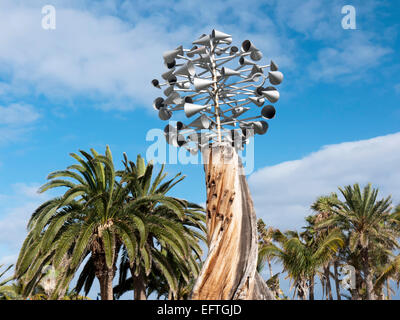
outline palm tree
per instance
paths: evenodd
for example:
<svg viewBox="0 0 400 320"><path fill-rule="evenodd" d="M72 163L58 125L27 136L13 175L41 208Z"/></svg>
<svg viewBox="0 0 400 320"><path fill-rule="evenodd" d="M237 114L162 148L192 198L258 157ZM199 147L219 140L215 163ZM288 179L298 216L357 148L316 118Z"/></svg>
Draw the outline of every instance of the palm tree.
<svg viewBox="0 0 400 320"><path fill-rule="evenodd" d="M51 264L63 270L63 278L58 281L57 289L65 290L80 264L89 254L92 258L95 274L99 281L102 300L112 300L112 281L114 277L117 248L121 246L121 242L128 242L131 246L137 243L131 232L136 224L130 221L121 209L124 197L124 191L115 179L115 172L111 152L107 145L105 157L100 155L92 149L92 156L84 151L80 151L86 160L75 154L70 155L80 163L71 166L64 170L51 173L48 177L50 181L40 188L40 193L59 186L67 189L63 196L49 201L38 208L32 216L28 224L29 232L20 253L16 268L16 273L28 287L26 293L31 292L32 284L38 282L38 275L45 264ZM61 177L73 180L57 179Z"/></svg>
<svg viewBox="0 0 400 320"><path fill-rule="evenodd" d="M328 196L322 196L318 197L316 201L311 205L311 209L317 213L313 216L310 216L305 219L309 224L305 227L316 237L320 237L325 235L331 231L333 227L318 228L317 226L326 220L330 218L333 214L333 207L341 204L336 193L332 193ZM329 261L322 267L323 271L321 276L321 280L327 299L333 300L331 284L330 280L331 274L330 268L333 264L334 273L333 275L334 279L337 297L338 300L341 300L339 280L339 274L338 270L339 266L339 257L340 249L337 254L333 256L331 261Z"/></svg>
<svg viewBox="0 0 400 320"><path fill-rule="evenodd" d="M307 297L310 289L311 281L315 276L317 269L329 261L343 244L342 236L339 230L333 230L324 237L319 238L317 242L305 232L301 234L293 231L288 231L284 233L277 230L273 236L274 243L266 245L262 248L263 254L272 260L276 260L282 263L284 271L288 273L288 277L293 281L293 285L296 289L295 294L304 301Z"/></svg>
<svg viewBox="0 0 400 320"><path fill-rule="evenodd" d="M38 283L40 271L45 264L51 264L56 268L62 268L62 279L59 279L55 294L65 291L81 263L88 257L87 265L91 266L93 272L100 284L100 295L103 300L113 300L112 282L116 271L116 264L121 245L126 248L131 261L135 261L138 251L145 260L146 272L151 264L150 248L147 240L148 228L145 224L139 208L144 205L150 200L157 203L162 201L168 208L170 213L179 216L183 216L183 209L176 201L159 197L134 199L126 206L128 189L123 187L121 183L117 182L111 152L107 146L105 156L100 155L92 149L92 155L80 150L86 161L76 154L71 154L80 164L72 165L65 170L52 173L47 177L50 181L41 188L41 193L52 188L61 187L68 188L63 196L52 200L39 207L33 215L29 223L29 233L21 251L17 264L17 275L28 285L26 293L30 293L34 283ZM169 229L168 222L165 222L165 234ZM60 180L59 177L67 177L73 180ZM174 239L179 242L178 234Z"/></svg>
<svg viewBox="0 0 400 320"><path fill-rule="evenodd" d="M151 237L157 231L159 235L158 239L176 255L181 254L181 262L185 258L189 247L196 250L201 254L200 248L194 239L202 235L183 226L182 221L187 219L187 225L194 226L201 225L201 214L195 210L184 211L189 202L164 196L161 191L167 192L175 184L172 180L162 184L158 189L152 189L164 179L161 171L151 187L152 193L133 197L128 184L140 185L143 177L138 175L136 181L117 181L116 177L120 174L115 171L110 150L107 146L105 157L100 155L92 149L92 155L80 150L86 160L75 154L70 154L80 163L69 167L65 170L52 173L47 177L50 181L41 188L41 192L57 187L68 188L63 196L50 200L39 207L32 216L28 225L29 232L21 250L16 269L16 275L23 283L25 295L31 295L43 276L41 270L48 265L55 267L60 275L52 297L63 297L69 284L82 262L87 261L78 280L79 291L84 284L86 294L90 289L95 277L99 280L101 297L104 301L113 299L113 291L112 282L116 272L116 264L121 247L128 258L130 267L136 266L134 272L141 271L148 276L154 263L162 270L173 288L175 281L168 268L167 258L160 252L152 252ZM152 165L148 165L143 176L151 178ZM143 160L138 156L140 169ZM66 177L72 180L58 179L60 177ZM150 187L145 180L144 188ZM195 242L188 245L189 238ZM158 214L149 215L149 210ZM193 261L188 259L186 265Z"/></svg>
<svg viewBox="0 0 400 320"><path fill-rule="evenodd" d="M390 287L390 281L393 280L397 282L398 286L400 282L400 255L395 256L392 252L396 247L389 248L381 248L380 260L377 260L374 256L374 261L380 262L378 275L374 285L375 292L380 292L382 297L383 286L386 285L386 296L389 301L391 299L392 291ZM389 223L393 229L399 231L400 211L400 204L394 210L389 219Z"/></svg>
<svg viewBox="0 0 400 320"><path fill-rule="evenodd" d="M4 271L0 272L0 300L7 300L15 297L15 293L13 289L13 285L10 283L13 279L13 277L12 276L5 279L2 279L7 272L14 266L12 265L11 265L7 267ZM3 268L3 265L0 265L0 269Z"/></svg>
<svg viewBox="0 0 400 320"><path fill-rule="evenodd" d="M257 267L257 272L261 272L264 268L267 263L268 265L269 272L270 276L270 279L274 277L273 273L272 268L270 257L266 255L264 250L262 250L263 248L264 247L272 243L273 237L273 235L275 231L272 227L267 228L265 222L261 219L260 218L257 222L257 226L258 238L259 247Z"/></svg>
<svg viewBox="0 0 400 320"><path fill-rule="evenodd" d="M375 291L379 291L380 288L382 290L383 285L386 284L386 289L387 299L390 300L391 298L391 289L389 284L392 279L396 281L398 286L400 282L400 255L397 256L392 258L386 265L381 268L381 271L378 277L375 282L374 287Z"/></svg>
<svg viewBox="0 0 400 320"><path fill-rule="evenodd" d="M138 210L148 227L147 242L151 259L151 264L147 266L144 259L140 260L132 261L127 254L122 255L125 259L121 259L120 286L127 288L124 284L127 280L127 268L131 274L129 282L134 292L134 300L142 300L147 298L146 287L158 277L158 282L164 282L169 289L168 297L176 299L183 282L187 284L193 279L197 277L200 270L199 264L201 260L202 252L199 242L205 240L205 218L204 209L197 205L180 199L170 197L166 195L171 188L184 179L180 173L165 183L164 164L153 181L152 177L153 167L152 163L145 164L145 160L138 155L136 164L128 159L124 153L124 160L125 170L118 173L130 194L127 200L127 210L130 210L130 203L139 199L148 199ZM177 216L170 208L167 203L174 203L182 208L183 214Z"/></svg>
<svg viewBox="0 0 400 320"><path fill-rule="evenodd" d="M362 271L366 294L365 295L368 300L375 299L374 286L373 282L374 278L374 265L372 253L377 246L384 248L398 248L397 240L398 232L393 226L393 224L397 225L397 221L392 219L390 212L391 201L390 197L377 201L378 189L372 188L370 183L361 191L359 184L353 186L347 186L343 188L339 188L345 200L339 205L335 205L333 210L335 214L321 223L320 227L338 226L347 233L348 239L348 246L349 252L352 256L351 260L355 268ZM356 265L359 261L360 266Z"/></svg>

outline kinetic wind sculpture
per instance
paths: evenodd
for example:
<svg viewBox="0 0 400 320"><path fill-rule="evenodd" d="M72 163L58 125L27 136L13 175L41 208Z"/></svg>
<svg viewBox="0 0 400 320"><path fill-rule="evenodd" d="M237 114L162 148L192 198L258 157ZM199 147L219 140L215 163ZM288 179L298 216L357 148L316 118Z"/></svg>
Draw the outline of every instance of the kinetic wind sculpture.
<svg viewBox="0 0 400 320"><path fill-rule="evenodd" d="M165 127L164 132L168 143L178 147L183 147L193 154L202 151L205 165L207 192L207 223L209 252L192 294L192 299L212 300L245 299L269 299L273 298L261 277L256 273L258 246L257 241L256 218L251 197L237 150L243 148L254 134L264 135L270 127L266 121L274 118L276 111L273 104L279 100L279 91L274 87L283 81L283 75L273 61L266 65L257 65L263 56L260 50L248 39L243 42L240 49L232 44L232 36L214 29L209 36L204 34L194 42L192 49L185 49L181 46L163 54L164 63L168 70L162 74L163 83L156 79L152 80L152 85L162 90L165 96L156 98L153 104L161 120L170 121L174 112L182 111L190 121L186 125L181 121L171 122Z"/></svg>

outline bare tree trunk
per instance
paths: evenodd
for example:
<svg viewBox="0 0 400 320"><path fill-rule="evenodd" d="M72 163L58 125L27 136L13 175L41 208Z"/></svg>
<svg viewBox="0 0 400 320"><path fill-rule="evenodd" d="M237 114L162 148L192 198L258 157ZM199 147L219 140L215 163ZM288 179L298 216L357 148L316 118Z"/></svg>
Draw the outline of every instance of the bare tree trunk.
<svg viewBox="0 0 400 320"><path fill-rule="evenodd" d="M306 300L309 295L309 285L307 279L302 278L298 283L297 288L297 293L298 297L302 300Z"/></svg>
<svg viewBox="0 0 400 320"><path fill-rule="evenodd" d="M326 295L326 284L325 277L322 273L322 275L320 275L320 279L322 288L322 296L321 300L325 300L324 299Z"/></svg>
<svg viewBox="0 0 400 320"><path fill-rule="evenodd" d="M113 280L117 269L116 266L117 253L119 250L121 244L117 241L115 243L113 249L113 264L111 268L108 267L106 262L105 251L101 239L97 238L93 243L91 248L92 252L92 257L95 271L95 275L99 281L100 287L100 295L102 300L114 300L113 291Z"/></svg>
<svg viewBox="0 0 400 320"><path fill-rule="evenodd" d="M314 294L315 280L315 275L311 275L313 276L309 279L309 300L315 300Z"/></svg>
<svg viewBox="0 0 400 320"><path fill-rule="evenodd" d="M147 300L146 291L146 286L144 277L140 274L137 276L134 275L134 270L131 270L132 278L133 282L134 300Z"/></svg>
<svg viewBox="0 0 400 320"><path fill-rule="evenodd" d="M352 300L361 300L360 291L360 290L362 286L363 280L360 273L359 269L356 268L355 270L356 276L356 288L354 289L350 289L351 294L352 296Z"/></svg>
<svg viewBox="0 0 400 320"><path fill-rule="evenodd" d="M326 300L333 300L331 284L330 279L330 263L328 263L328 265L324 267L324 276L326 280Z"/></svg>
<svg viewBox="0 0 400 320"><path fill-rule="evenodd" d="M105 271L100 273L102 274L99 274L98 278L100 285L100 292L101 300L113 300L113 288L112 284L114 276L114 274L113 270L109 270Z"/></svg>
<svg viewBox="0 0 400 320"><path fill-rule="evenodd" d="M241 161L237 153L231 146L218 146L211 148L206 148L203 153L207 192L207 234L209 250L208 255L193 290L191 298L195 300L273 300L274 296L256 270L258 253L257 225L255 211Z"/></svg>
<svg viewBox="0 0 400 320"><path fill-rule="evenodd" d="M271 279L274 275L273 274L271 262L269 258L267 258L268 265L270 276Z"/></svg>
<svg viewBox="0 0 400 320"><path fill-rule="evenodd" d="M334 262L334 276L335 286L336 288L337 300L341 300L340 287L339 280L338 267L338 263L336 259Z"/></svg>
<svg viewBox="0 0 400 320"><path fill-rule="evenodd" d="M369 257L369 253L368 248L364 248L362 251L363 267L364 278L366 289L367 296L367 300L375 300L374 290L373 285L373 276L372 269L370 266Z"/></svg>

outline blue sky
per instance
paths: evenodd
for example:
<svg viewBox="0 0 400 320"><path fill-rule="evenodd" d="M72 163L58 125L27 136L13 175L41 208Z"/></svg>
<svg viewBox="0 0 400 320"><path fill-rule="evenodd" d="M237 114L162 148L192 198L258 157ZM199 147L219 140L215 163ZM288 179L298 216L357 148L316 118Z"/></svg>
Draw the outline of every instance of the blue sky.
<svg viewBox="0 0 400 320"><path fill-rule="evenodd" d="M324 1L320 0L208 1L70 1L2 0L0 4L0 151L0 263L13 263L24 236L27 219L37 205L55 194L39 195L35 192L51 171L64 168L74 162L68 153L93 148L102 153L109 144L117 164L125 151L134 160L139 152L144 156L151 142L145 140L148 130L165 126L151 107L152 102L160 93L150 85L150 80L157 77L164 71L162 53L178 46L191 47L191 41L214 28L231 34L236 45L249 38L264 52L264 61L275 60L286 77L280 88L281 100L276 104L277 116L270 123L269 133L255 139L255 170L248 178L258 215L268 224L284 229L301 227L304 216L310 213L309 205L319 195L331 192L346 184L370 182L380 188L382 196L392 195L395 203L400 203L400 53L400 5L393 1ZM166 165L171 174L181 171L188 177L174 190L174 195L205 204L204 175L202 165ZM356 8L357 30L343 30L341 7L349 4ZM42 7L48 3L56 8L56 30L41 29Z"/></svg>

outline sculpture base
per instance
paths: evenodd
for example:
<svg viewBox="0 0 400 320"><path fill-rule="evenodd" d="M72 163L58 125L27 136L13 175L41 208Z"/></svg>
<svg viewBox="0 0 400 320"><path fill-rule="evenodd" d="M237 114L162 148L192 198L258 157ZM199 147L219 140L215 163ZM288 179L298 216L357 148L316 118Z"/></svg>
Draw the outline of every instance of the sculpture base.
<svg viewBox="0 0 400 320"><path fill-rule="evenodd" d="M203 154L207 194L207 237L209 249L208 255L193 290L191 299L198 300L274 300L273 295L261 277L256 271L258 254L257 224L255 211L241 161L234 148L227 146L218 146L204 149Z"/></svg>

